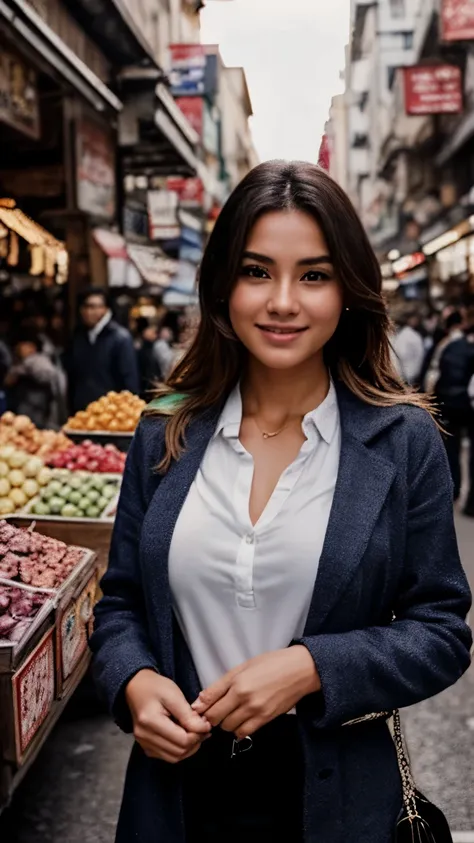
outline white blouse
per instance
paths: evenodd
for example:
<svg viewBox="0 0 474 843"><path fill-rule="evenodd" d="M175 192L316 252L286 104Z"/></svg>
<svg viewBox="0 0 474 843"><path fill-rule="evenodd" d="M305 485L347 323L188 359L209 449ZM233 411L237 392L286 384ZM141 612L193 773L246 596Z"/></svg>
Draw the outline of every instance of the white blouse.
<svg viewBox="0 0 474 843"><path fill-rule="evenodd" d="M323 404L303 418L302 428L306 438L296 459L283 473L266 507L255 526L250 522L249 505L254 466L252 457L238 440L242 416L242 403L239 386L230 395L177 521L169 553L169 575L174 611L194 661L202 687L207 687L232 668L257 655L287 647L293 639L303 635L313 592L333 499L339 464L341 440L340 419L335 388L333 383Z"/></svg>

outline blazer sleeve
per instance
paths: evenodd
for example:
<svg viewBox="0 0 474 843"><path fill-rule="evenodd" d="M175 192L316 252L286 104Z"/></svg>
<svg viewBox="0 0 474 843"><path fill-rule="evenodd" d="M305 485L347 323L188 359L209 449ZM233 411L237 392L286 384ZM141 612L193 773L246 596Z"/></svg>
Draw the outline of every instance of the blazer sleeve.
<svg viewBox="0 0 474 843"><path fill-rule="evenodd" d="M139 567L139 547L142 525L146 509L144 479L142 475L146 465L142 444L143 432L143 422L135 434L127 459L111 544L108 569L101 582L103 596L95 610L95 627L90 643L93 654L93 671L100 695L104 698L118 725L126 732L132 731L131 717L125 701L124 692L126 685L139 670L147 668L157 670L157 664L147 630L145 602Z"/></svg>
<svg viewBox="0 0 474 843"><path fill-rule="evenodd" d="M309 704L310 714L317 728L333 728L365 715L409 706L437 694L456 682L470 665L471 630L464 620L471 603L470 590L459 558L453 513L452 483L443 442L431 418L417 414L415 423L410 430L409 504L405 563L394 610L396 620L389 626L365 628L338 634L324 634L303 638L297 642L306 646L313 658L321 679L322 692L302 701L304 707Z"/></svg>

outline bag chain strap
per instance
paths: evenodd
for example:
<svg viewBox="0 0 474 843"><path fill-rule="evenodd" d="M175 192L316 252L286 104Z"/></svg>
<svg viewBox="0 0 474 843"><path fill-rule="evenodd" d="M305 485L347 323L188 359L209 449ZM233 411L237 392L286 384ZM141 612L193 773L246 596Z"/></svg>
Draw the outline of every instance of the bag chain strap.
<svg viewBox="0 0 474 843"><path fill-rule="evenodd" d="M343 726L347 726L356 725L381 719L393 718L393 736L396 752L398 765L402 783L403 799L408 818L412 823L415 818L420 818L417 808L416 797L416 788L412 773L404 740L401 725L400 712L397 710L370 714L344 723Z"/></svg>

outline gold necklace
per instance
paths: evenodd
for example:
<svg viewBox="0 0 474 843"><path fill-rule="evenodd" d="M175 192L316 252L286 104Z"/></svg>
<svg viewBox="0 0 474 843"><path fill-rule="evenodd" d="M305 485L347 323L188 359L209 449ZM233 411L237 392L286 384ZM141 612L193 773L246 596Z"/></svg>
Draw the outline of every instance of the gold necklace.
<svg viewBox="0 0 474 843"><path fill-rule="evenodd" d="M284 431L288 426L290 422L288 420L281 428L274 432L269 432L262 430L256 419L254 417L254 422L262 436L264 440L271 439L276 437Z"/></svg>

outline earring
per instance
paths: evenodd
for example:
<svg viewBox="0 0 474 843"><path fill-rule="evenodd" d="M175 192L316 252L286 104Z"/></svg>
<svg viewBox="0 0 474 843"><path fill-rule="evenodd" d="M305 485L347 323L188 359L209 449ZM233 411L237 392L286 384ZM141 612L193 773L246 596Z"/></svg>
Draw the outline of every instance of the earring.
<svg viewBox="0 0 474 843"><path fill-rule="evenodd" d="M345 308L346 311L350 311L350 308L348 307Z"/></svg>

